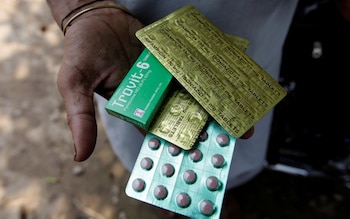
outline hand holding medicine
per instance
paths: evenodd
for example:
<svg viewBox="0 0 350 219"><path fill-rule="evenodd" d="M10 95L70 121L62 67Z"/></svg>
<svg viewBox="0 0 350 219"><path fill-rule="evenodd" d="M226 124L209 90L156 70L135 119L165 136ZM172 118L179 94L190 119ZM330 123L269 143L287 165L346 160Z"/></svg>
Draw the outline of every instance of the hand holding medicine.
<svg viewBox="0 0 350 219"><path fill-rule="evenodd" d="M67 119L71 130L75 148L75 161L81 161L86 160L91 154L95 146L96 136L97 131L96 126L94 105L93 98L94 91L109 100L115 89L131 66L142 51L142 45L135 36L135 32L143 26L137 19L126 13L126 9L112 1L95 1L91 4L84 6L81 10L93 7L100 7L80 15L67 24L71 18L79 12L79 10L66 18L62 17L69 14L65 9L76 1L72 1L69 5L64 1L48 0L50 6L55 19L62 27L65 34L65 50L58 78L58 86L64 101L67 113ZM248 138L253 134L254 130L252 127L242 138ZM77 6L72 6L72 10L82 4L77 2ZM108 8L109 5L120 7L121 8Z"/></svg>
<svg viewBox="0 0 350 219"><path fill-rule="evenodd" d="M65 51L58 79L58 86L64 100L67 113L68 123L71 129L76 150L75 161L82 161L88 158L94 150L97 132L93 96L95 92L104 98L97 97L100 115L114 150L127 169L131 171L139 153L145 136L140 134L134 126L109 115L105 111L104 106L126 74L144 49L140 41L136 38L135 33L143 27L142 23L149 24L186 5L191 3L202 9L213 7L205 2L190 1L183 4L175 1L165 6L163 1L154 1L150 4L143 1L117 1L121 4L106 0L89 1L47 0L56 21L61 27L65 35ZM231 34L237 33L248 38L251 43L247 51L260 61L266 69L270 73L276 78L280 59L282 42L286 33L296 5L296 0L273 6L273 1L269 2L271 6L269 10L259 10L266 8L266 2L262 3L256 0L255 6L240 8L240 6L250 4L237 4L233 1L219 0L216 5L221 9L217 11L204 10L226 33ZM242 141L238 140L233 161L227 160L225 169L228 173L220 184L221 192L244 183L255 176L263 167L266 144L271 115L270 113L257 125L258 129L253 136L255 126L251 128L238 137L250 139ZM273 21L279 22L277 39L263 37L261 44L258 37L266 32L271 33L276 32L276 26ZM219 207L214 205L207 214L217 214L221 211L215 209ZM240 19L231 19L232 10L238 13ZM226 21L222 21L223 15L222 10L227 12ZM240 62L247 61L245 54ZM268 48L259 45L266 45L275 45ZM181 156L188 156L187 152L183 152ZM245 10L245 14L237 12L241 10ZM208 147L207 143L203 143L202 147ZM231 144L235 144L236 140L232 139ZM247 28L249 24L253 25L251 29ZM274 13L280 10L285 13ZM147 33L143 36L146 42ZM233 22L226 22L229 18ZM265 18L268 22L264 23ZM121 5L125 5L128 9Z"/></svg>
<svg viewBox="0 0 350 219"><path fill-rule="evenodd" d="M76 151L75 160L82 161L88 158L93 151L96 139L96 126L94 105L93 98L93 92L97 92L102 96L109 99L116 87L142 50L142 46L134 35L135 31L141 28L142 24L124 11L116 8L110 8L106 7L90 11L84 14L82 14L70 23L65 30L65 51L58 77L58 86L65 103L67 114L68 123L72 132ZM69 11L60 9L71 6L70 10L79 6L81 1L62 1L50 0L49 3L58 24ZM117 5L112 1L103 1L103 5ZM97 0L95 4L90 4L91 7L102 6ZM74 14L63 20L64 26ZM73 6L74 3L78 4Z"/></svg>

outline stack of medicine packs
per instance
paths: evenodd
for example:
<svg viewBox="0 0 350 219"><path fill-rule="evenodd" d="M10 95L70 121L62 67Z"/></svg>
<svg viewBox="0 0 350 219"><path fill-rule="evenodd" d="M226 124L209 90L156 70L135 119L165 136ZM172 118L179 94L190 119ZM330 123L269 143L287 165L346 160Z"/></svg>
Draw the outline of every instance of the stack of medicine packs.
<svg viewBox="0 0 350 219"><path fill-rule="evenodd" d="M133 124L147 131L145 138L126 187L127 195L138 200L193 218L219 218L223 201L229 170L233 156L236 139L240 137L286 96L286 91L266 72L245 53L249 42L243 38L223 33L192 5L188 5L139 30L136 35L145 47L143 51L105 106L108 113Z"/></svg>

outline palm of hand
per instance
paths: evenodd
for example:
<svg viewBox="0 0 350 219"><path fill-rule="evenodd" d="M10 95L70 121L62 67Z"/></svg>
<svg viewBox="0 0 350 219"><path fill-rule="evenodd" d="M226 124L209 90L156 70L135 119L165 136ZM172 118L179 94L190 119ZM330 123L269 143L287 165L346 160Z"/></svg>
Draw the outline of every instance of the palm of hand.
<svg viewBox="0 0 350 219"><path fill-rule="evenodd" d="M108 99L109 98L133 63L142 51L142 46L135 36L135 32L142 27L141 23L131 16L115 10L107 10L104 12L115 12L113 13L93 13L81 18L73 23L66 32L64 54L57 81L58 87L64 101L67 114L68 124L71 130L75 148L75 161L82 161L86 159L90 156L94 149L96 141L97 132L94 107L93 94L95 92Z"/></svg>

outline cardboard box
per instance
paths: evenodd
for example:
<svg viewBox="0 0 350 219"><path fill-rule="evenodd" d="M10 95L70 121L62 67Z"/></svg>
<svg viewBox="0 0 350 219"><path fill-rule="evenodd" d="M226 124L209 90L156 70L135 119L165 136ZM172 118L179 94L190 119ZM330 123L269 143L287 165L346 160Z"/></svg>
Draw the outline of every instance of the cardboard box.
<svg viewBox="0 0 350 219"><path fill-rule="evenodd" d="M107 103L105 107L108 113L133 124L146 130L148 129L155 115L162 104L169 90L173 76L166 69L150 52L149 50L145 49L141 54Z"/></svg>

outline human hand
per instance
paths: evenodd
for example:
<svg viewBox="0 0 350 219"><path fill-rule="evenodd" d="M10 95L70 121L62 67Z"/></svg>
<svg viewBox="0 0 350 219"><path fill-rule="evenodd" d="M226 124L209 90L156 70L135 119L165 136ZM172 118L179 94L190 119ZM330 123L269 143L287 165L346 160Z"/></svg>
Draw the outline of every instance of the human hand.
<svg viewBox="0 0 350 219"><path fill-rule="evenodd" d="M92 153L95 146L97 135L97 129L93 96L94 91L107 99L109 99L131 66L140 54L143 48L142 44L135 38L135 32L143 26L138 20L124 12L119 10L107 8L103 8L89 12L80 16L67 29L64 41L65 45L63 58L59 72L57 82L58 88L62 96L65 106L68 124L71 130L75 151L74 159L77 161L85 161Z"/></svg>
<svg viewBox="0 0 350 219"><path fill-rule="evenodd" d="M74 159L77 161L85 161L92 153L96 143L97 131L94 102L93 97L94 91L107 99L109 99L123 78L126 73L142 51L143 47L135 36L135 32L144 26L141 23L130 15L119 10L104 8L81 15L68 27L65 37L65 45L64 54L57 82L59 90L63 98L67 115L68 124L71 130L75 151ZM254 128L252 128L240 138L246 139L252 136L254 132ZM144 134L145 130L139 130Z"/></svg>

